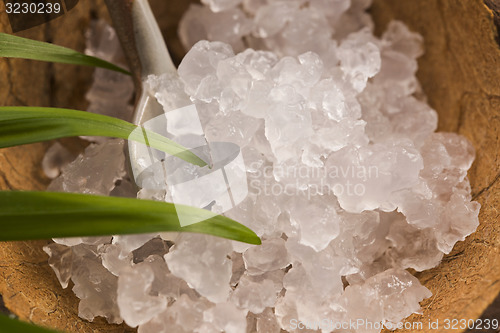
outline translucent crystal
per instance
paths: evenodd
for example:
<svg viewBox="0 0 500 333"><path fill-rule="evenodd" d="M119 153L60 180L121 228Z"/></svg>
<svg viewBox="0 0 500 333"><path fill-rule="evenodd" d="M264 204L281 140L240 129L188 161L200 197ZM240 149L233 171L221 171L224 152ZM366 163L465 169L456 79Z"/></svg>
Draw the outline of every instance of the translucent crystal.
<svg viewBox="0 0 500 333"><path fill-rule="evenodd" d="M420 309L419 302L431 294L405 268L421 271L437 266L444 254L478 227L479 203L473 202L467 172L474 158L474 148L462 135L436 132L438 115L428 104L416 76L417 58L423 53L422 38L400 22L391 22L382 37L375 37L367 0L202 0L206 6L192 5L181 21L179 32L183 44L191 48L179 67L178 74L151 75L144 79L144 89L161 103L166 115L147 124L148 128L191 148L210 145L210 149L196 150L214 163L213 170L199 168L186 163L159 162L167 156L158 152L139 178L125 173L122 141L90 138L94 143L73 162L60 159L65 150L56 145L45 157L45 170L54 175L63 168L49 189L130 197L135 196L134 179L141 188L136 198L170 202L182 196L183 202L232 218L253 230L263 242L257 246L205 235L172 232L108 237L61 238L43 249L49 254L49 262L64 288L73 280L75 293L80 297L79 315L90 320L99 315L116 324L123 320L141 333L176 332L330 332L339 330L325 325L359 320L395 325ZM126 117L133 88L130 80L98 69L89 95L89 111ZM99 22L100 33L91 34L87 52L121 64L123 60L113 30ZM183 187L175 180L198 179L218 169L217 153L231 151L226 147L236 147L242 164L227 170L226 177ZM226 181L238 174L245 186L230 186L232 203ZM380 332L377 327L352 332ZM299 322L306 324L305 330L293 325ZM214 191L225 195L213 197Z"/></svg>
<svg viewBox="0 0 500 333"><path fill-rule="evenodd" d="M445 207L441 222L438 228L439 237L437 247L443 252L447 254L451 252L456 242L465 240L466 236L474 232L479 225L478 214L479 214L480 204L476 202L471 202L470 193L458 190L454 190L452 195Z"/></svg>
<svg viewBox="0 0 500 333"><path fill-rule="evenodd" d="M350 35L339 45L338 54L341 64L341 68L348 82L350 82L356 91L361 92L366 86L367 80L379 72L381 65L380 49L373 41L371 33L368 29L364 29L359 32Z"/></svg>
<svg viewBox="0 0 500 333"><path fill-rule="evenodd" d="M248 310L255 314L259 314L267 307L274 307L275 303L277 299L277 295L275 291L274 284L272 280L265 279L262 281L255 282L244 276L244 277L240 279L237 287L233 292L231 296L231 301L239 308Z"/></svg>
<svg viewBox="0 0 500 333"><path fill-rule="evenodd" d="M182 278L192 287L202 295L213 302L221 302L228 298L230 289L229 284L231 276L231 262L227 257L232 251L231 243L227 240L196 234L183 234L178 238L176 243L170 252L165 255L165 259L171 272L176 276Z"/></svg>
<svg viewBox="0 0 500 333"><path fill-rule="evenodd" d="M42 163L42 167L46 176L52 179L56 178L60 173L62 167L74 160L74 155L70 151L60 144L61 143L56 142L48 149L43 159Z"/></svg>
<svg viewBox="0 0 500 333"><path fill-rule="evenodd" d="M48 263L54 271L60 283L63 288L67 288L69 282L72 274L73 256L73 252L71 248L66 246L54 243L44 246L43 250L49 255Z"/></svg>
<svg viewBox="0 0 500 333"><path fill-rule="evenodd" d="M328 23L328 19L320 11L313 7L299 9L293 13L290 21L279 36L273 41L266 43L269 46L276 46L277 52L283 55L292 55L297 56L306 52L312 52L322 54L326 52L331 42L332 29Z"/></svg>
<svg viewBox="0 0 500 333"><path fill-rule="evenodd" d="M225 303L221 302L206 311L203 316L205 321L212 324L217 330L229 333L236 333L245 332L247 323L246 318L247 311L238 309L231 303L227 302Z"/></svg>
<svg viewBox="0 0 500 333"><path fill-rule="evenodd" d="M110 272L116 276L119 276L122 270L129 267L132 262L132 252L125 256L122 256L122 250L120 246L115 244L104 244L98 249L102 259L102 265Z"/></svg>
<svg viewBox="0 0 500 333"><path fill-rule="evenodd" d="M280 304L279 300L276 306L276 313L279 320L282 316L302 321L307 321L315 323L320 323L322 318L330 318L335 319L335 314L328 304L335 304L336 295L327 292L319 291L315 288L305 268L300 264L296 264L286 274L283 281L286 292ZM286 321L281 320L282 329L290 329L291 320ZM295 310L297 315L292 314ZM291 306L293 310L289 309ZM318 328L317 326L312 328Z"/></svg>
<svg viewBox="0 0 500 333"><path fill-rule="evenodd" d="M298 9L302 1L290 1L286 3L282 2L273 2L266 6L262 6L256 11L255 18L255 34L260 37L265 38L272 36L278 33L292 18L293 13L298 10Z"/></svg>
<svg viewBox="0 0 500 333"><path fill-rule="evenodd" d="M346 103L344 94L333 79L325 79L318 83L315 88L311 93L311 97L317 108L325 113L328 118L337 121L339 121L350 115ZM351 118L359 118L361 109L358 114L354 114Z"/></svg>
<svg viewBox="0 0 500 333"><path fill-rule="evenodd" d="M113 244L119 245L120 253L120 257L123 258L127 256L130 252L139 248L148 242L148 241L157 236L157 234L139 234L137 235L119 235L113 237Z"/></svg>
<svg viewBox="0 0 500 333"><path fill-rule="evenodd" d="M428 181L427 182L433 192L440 196L444 193L451 194L451 189L464 180L475 156L474 148L468 140L454 133L434 133L422 148L422 155L424 159L424 169L421 176Z"/></svg>
<svg viewBox="0 0 500 333"><path fill-rule="evenodd" d="M420 310L419 302L432 295L428 289L420 285L417 279L407 272L400 269L390 269L368 279L362 286L348 286L343 296L346 302L346 309L350 319L355 320L360 319L374 323L376 322L385 321L395 325L411 314L416 313Z"/></svg>
<svg viewBox="0 0 500 333"><path fill-rule="evenodd" d="M400 216L391 226L387 238L392 244L390 254L401 268L412 268L418 271L422 271L437 266L440 262L444 254L437 247L437 243L436 236L432 228L419 229L409 224L405 221L404 216ZM412 242L408 242L408 239L412 239Z"/></svg>
<svg viewBox="0 0 500 333"><path fill-rule="evenodd" d="M155 277L153 270L147 263L143 263L121 270L118 281L118 296L117 300L121 316L129 326L134 327L147 322L162 311L167 305L167 299L161 296L156 295L151 295L152 284Z"/></svg>
<svg viewBox="0 0 500 333"><path fill-rule="evenodd" d="M253 247L247 250L243 255L248 274L257 275L274 270L284 268L289 264L289 260L287 257L287 253L284 240L280 238L274 238L262 241L262 245Z"/></svg>
<svg viewBox="0 0 500 333"><path fill-rule="evenodd" d="M203 314L206 310L212 306L208 301L193 301L191 298L184 294L179 297L174 304L170 305L161 313L145 324L139 326L138 333L148 333L150 332L161 333L177 332L186 333L200 331L204 325Z"/></svg>
<svg viewBox="0 0 500 333"><path fill-rule="evenodd" d="M208 102L213 98L214 94L218 92L216 72L219 61L235 55L229 45L217 42L211 43L206 41L202 41L194 45L191 50L184 58L178 69L178 73L185 85L185 89L188 94L201 100Z"/></svg>
<svg viewBox="0 0 500 333"><path fill-rule="evenodd" d="M92 85L86 95L89 104L87 111L114 117L129 121L132 116L133 108L131 104L134 87L132 78L123 74L105 69L97 68L94 71L93 81ZM88 37L87 47L85 53L105 60L118 65L122 67L126 67L126 61L114 29L104 21L100 20L92 22L91 30L87 33ZM101 142L104 138L97 138L93 137L91 141L97 141Z"/></svg>
<svg viewBox="0 0 500 333"><path fill-rule="evenodd" d="M302 96L298 94L292 86L288 85L284 85L273 88L270 94L274 104L274 112L266 115L266 128L265 126L266 135L278 160L284 160L292 156L296 156L296 152L300 147L300 142L296 149L290 149L290 145L292 145L304 137L309 136L312 132L311 115L305 108L305 102Z"/></svg>
<svg viewBox="0 0 500 333"><path fill-rule="evenodd" d="M179 25L179 36L184 46L188 49L201 40L214 40L224 42L230 44L236 50L244 50L244 45L241 38L252 30L253 22L247 18L245 14L238 8L233 8L215 13L208 8L192 4L188 12L183 17ZM216 0L207 0L213 2L221 2Z"/></svg>
<svg viewBox="0 0 500 333"><path fill-rule="evenodd" d="M407 26L403 23L399 21L391 21L388 26L382 37L383 41L390 44L390 49L404 54L410 58L414 59L420 57L424 53L423 48L423 40L422 36L416 33L410 31Z"/></svg>
<svg viewBox="0 0 500 333"><path fill-rule="evenodd" d="M63 167L61 175L57 178L49 185L48 190L54 191L77 192L91 194L108 195L114 187L116 181L122 178L125 174L125 170L124 141L120 139L113 139L100 144L92 144L86 148L84 153L81 154L72 162Z"/></svg>
<svg viewBox="0 0 500 333"><path fill-rule="evenodd" d="M117 296L118 278L103 267L95 246L92 246L80 244L72 247L73 255L73 266L71 275L71 279L74 284L73 291L80 300L78 308L78 312L79 316L92 322L95 317L100 316L105 317L109 323L121 323L123 320L120 315L117 300Z"/></svg>
<svg viewBox="0 0 500 333"><path fill-rule="evenodd" d="M307 290L315 294L325 293L326 297L332 297L338 294L342 291L342 287L341 276L351 272L345 269L345 259L336 255L332 248L328 248L318 253L309 247L301 244L295 238L289 238L287 242L287 249L292 259L292 265L300 263L301 267L289 275L289 271L285 280L292 281L296 278L307 280L308 285ZM284 285L287 290L291 290L286 285L284 280ZM302 286L297 285L297 288L302 288ZM293 282L291 285L295 285Z"/></svg>
<svg viewBox="0 0 500 333"><path fill-rule="evenodd" d="M213 12L217 12L229 9L235 7L243 1L241 0L202 0L202 3L209 6Z"/></svg>
<svg viewBox="0 0 500 333"><path fill-rule="evenodd" d="M333 21L336 21L351 5L351 0L309 0L310 6L311 6L322 12Z"/></svg>
<svg viewBox="0 0 500 333"><path fill-rule="evenodd" d="M315 195L308 200L300 196L296 196L290 203L290 214L292 222L298 225L300 229L300 243L311 247L318 252L324 249L332 240L338 236L340 227L339 222L340 219L337 215L335 208L332 204L336 201L335 197L319 195ZM302 203L307 203L310 211L301 210L299 208ZM310 221L316 221L313 223Z"/></svg>
<svg viewBox="0 0 500 333"><path fill-rule="evenodd" d="M260 121L254 118L246 116L239 111L234 111L231 117L226 117L222 114L214 115L211 121L206 126L206 136L209 141L218 142L231 142L239 145L240 146L244 146L249 143L254 134L261 125Z"/></svg>

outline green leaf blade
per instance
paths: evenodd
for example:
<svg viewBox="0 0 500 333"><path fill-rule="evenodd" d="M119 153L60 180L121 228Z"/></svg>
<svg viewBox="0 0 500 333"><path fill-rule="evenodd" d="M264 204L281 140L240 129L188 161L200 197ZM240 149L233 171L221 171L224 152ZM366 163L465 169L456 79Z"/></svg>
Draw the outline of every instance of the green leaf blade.
<svg viewBox="0 0 500 333"><path fill-rule="evenodd" d="M209 211L192 207L148 200L142 200L68 193L0 191L0 241L29 240L38 239L93 236L165 232L191 232L207 234L252 244L260 244L260 238L248 228L229 218L219 215L215 216ZM189 214L202 222L181 227L177 213L179 209L185 214Z"/></svg>
<svg viewBox="0 0 500 333"><path fill-rule="evenodd" d="M4 33L0 33L0 57L6 57L26 59L51 62L87 66L103 68L122 73L128 75L132 75L129 71L101 59L83 54L79 52L61 46L20 37L13 35Z"/></svg>
<svg viewBox="0 0 500 333"><path fill-rule="evenodd" d="M0 148L32 143L74 136L105 136L133 140L178 157L190 163L204 167L207 163L186 148L167 138L145 129L139 130L137 126L120 119L83 111L56 108L38 107L0 107Z"/></svg>
<svg viewBox="0 0 500 333"><path fill-rule="evenodd" d="M0 314L0 333L11 333L15 332L26 333L56 333L59 331L56 331L38 326L25 322L15 319L10 318L7 316Z"/></svg>

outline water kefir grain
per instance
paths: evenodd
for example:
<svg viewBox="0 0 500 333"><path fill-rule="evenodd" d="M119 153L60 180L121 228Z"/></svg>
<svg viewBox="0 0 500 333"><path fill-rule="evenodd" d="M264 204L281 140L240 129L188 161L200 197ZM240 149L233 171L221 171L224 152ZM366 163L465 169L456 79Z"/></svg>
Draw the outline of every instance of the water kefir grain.
<svg viewBox="0 0 500 333"><path fill-rule="evenodd" d="M248 197L224 214L252 228L263 240L262 246L252 246L214 237L189 233L69 239L59 239L44 249L50 254L50 263L65 288L71 278L75 294L80 298L79 315L88 320L101 315L112 323L125 322L143 332L260 332L299 331L307 328L348 332L379 332L382 324L392 326L421 309L418 303L432 294L405 269L420 271L435 267L454 244L477 229L479 204L472 201L466 173L474 158L474 149L464 137L453 133L435 133L438 115L426 103L415 75L418 57L422 54L422 38L400 22L392 22L380 39L374 36L367 0L203 0L206 6L192 5L180 24L180 37L190 50L179 67L178 76L150 76L145 84L163 105L177 93L187 93L195 104L208 141L234 142L241 148L247 172ZM75 161L63 166L61 174L52 184L50 189L134 197L131 175L126 175L121 140L102 140L89 146ZM94 85L88 95L92 112L120 115L133 91L129 78L97 69ZM117 41L109 27L96 22L88 51L113 61L120 57ZM169 197L165 189L142 189L137 197L162 200ZM222 210L216 201L211 207L215 212Z"/></svg>

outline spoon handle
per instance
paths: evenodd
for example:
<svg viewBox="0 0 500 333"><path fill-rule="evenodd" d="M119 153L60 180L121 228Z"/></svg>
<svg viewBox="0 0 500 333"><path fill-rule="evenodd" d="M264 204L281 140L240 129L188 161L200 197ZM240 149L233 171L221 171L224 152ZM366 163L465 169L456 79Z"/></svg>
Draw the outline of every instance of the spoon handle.
<svg viewBox="0 0 500 333"><path fill-rule="evenodd" d="M150 74L160 75L166 73L175 73L176 69L172 61L160 30L147 0L105 0L109 12L113 22L113 24L123 48L136 84L137 89L141 89L141 81Z"/></svg>
<svg viewBox="0 0 500 333"><path fill-rule="evenodd" d="M134 0L104 0L113 23L113 26L116 32L130 68L130 70L133 75L136 86L140 86L141 70L140 58L138 54L135 38L132 16L132 7Z"/></svg>

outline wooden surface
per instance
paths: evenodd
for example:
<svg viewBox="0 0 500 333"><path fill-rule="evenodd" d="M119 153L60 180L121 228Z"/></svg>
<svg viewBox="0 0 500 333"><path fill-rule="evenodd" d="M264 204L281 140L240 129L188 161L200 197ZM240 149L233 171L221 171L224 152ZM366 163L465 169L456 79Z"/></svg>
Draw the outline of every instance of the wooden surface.
<svg viewBox="0 0 500 333"><path fill-rule="evenodd" d="M72 285L63 290L51 268L47 265L47 256L41 247L49 241L0 243L0 294L7 309L22 319L70 332L87 333L116 333L137 331L122 325L109 325L101 318L91 323L78 318L78 300L71 290ZM85 110L87 103L84 96L91 83L93 71L85 67L12 59L0 58L0 105L20 105L64 107ZM81 51L85 50L85 33L92 18L103 18L109 22L109 16L102 0L82 0L76 7L66 14L46 24L15 34L20 36L53 43ZM0 190L44 190L49 182L41 170L41 161L50 143L41 143L5 149L0 149ZM150 0L151 4L174 59L179 63L184 52L176 34L176 24L189 5L189 1ZM3 2L0 0L0 32L11 33ZM63 144L74 147L80 145L73 140L63 139Z"/></svg>
<svg viewBox="0 0 500 333"><path fill-rule="evenodd" d="M479 230L464 242L459 243L438 268L416 275L435 294L423 303L424 315L411 318L426 323L429 319L460 318L477 318L500 291L500 250L498 205L500 185L499 133L500 87L500 56L493 13L479 0L375 0L373 10L379 34L390 19L397 18L407 23L412 30L420 32L425 38L426 54L420 59L418 75L431 104L440 114L440 130L460 132L471 140L477 151L477 158L469 174L475 198L482 204ZM92 324L77 318L77 301L70 289L62 290L46 261L48 256L40 249L45 241L32 242L16 242L0 244L0 292L7 308L22 318L72 332L122 332L133 331L120 326L106 325L101 319ZM46 64L32 61L0 59L0 105L33 105L67 107L84 109L86 105L84 95L90 83L92 73L88 69L75 66ZM83 0L69 13L49 23L17 34L25 37L49 41L79 50L84 50L84 34L91 17L108 17L101 0ZM0 189L44 189L48 182L40 170L40 163L48 143L0 150ZM189 2L181 0L171 1L153 0L152 7L176 60L181 58L182 49L175 35L175 23ZM0 1L0 31L10 32L6 15Z"/></svg>
<svg viewBox="0 0 500 333"><path fill-rule="evenodd" d="M47 264L47 256L41 247L49 241L37 241L33 242L16 242L0 243L0 293L7 308L22 319L70 332L90 333L94 332L123 333L131 330L122 325L108 325L102 318L90 323L78 318L78 302L70 287L63 290L51 268ZM0 105L19 105L67 107L84 110L87 106L84 95L91 82L92 70L78 66L51 64L40 62L0 58ZM50 143L43 143L4 149L0 149L0 189L44 190L49 181L41 171L41 160ZM91 17L106 17L106 11L103 5L93 0L83 0L69 13L44 25L21 32L16 35L44 41L48 41L82 51L85 47L85 33ZM0 32L11 32L4 10L4 4L0 1Z"/></svg>
<svg viewBox="0 0 500 333"><path fill-rule="evenodd" d="M419 61L418 77L431 104L439 112L439 130L457 132L467 137L476 149L476 159L469 173L474 198L482 205L478 230L463 242L458 242L452 253L436 268L416 275L433 293L432 297L422 303L424 310L423 316L413 316L412 320L427 323L429 319L433 320L478 318L500 292L500 226L499 222L500 178L500 50L496 40L498 32L494 22L494 13L480 0L375 0L372 12L375 18L378 33L383 32L385 25L392 19L403 20L412 30L423 34L426 53ZM423 330L417 332L445 332L445 330Z"/></svg>

